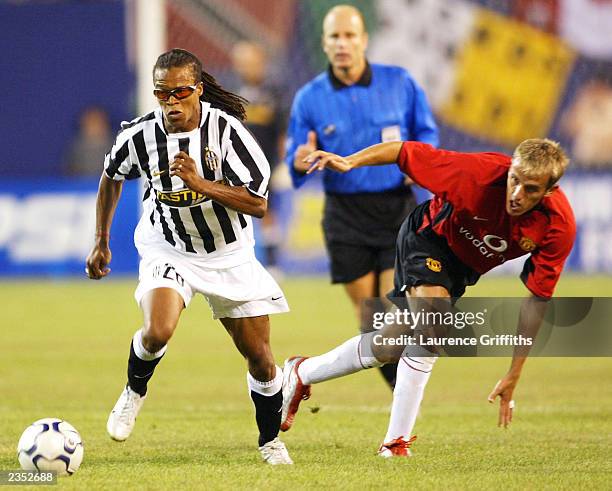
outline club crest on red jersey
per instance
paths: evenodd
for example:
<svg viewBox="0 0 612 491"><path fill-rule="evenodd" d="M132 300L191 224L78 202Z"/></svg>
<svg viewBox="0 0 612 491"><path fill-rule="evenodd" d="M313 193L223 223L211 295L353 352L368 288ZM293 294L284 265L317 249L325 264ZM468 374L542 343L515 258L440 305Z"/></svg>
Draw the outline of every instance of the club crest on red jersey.
<svg viewBox="0 0 612 491"><path fill-rule="evenodd" d="M519 246L525 251L529 252L533 251L536 247L536 245L534 241L527 237L522 237L519 242Z"/></svg>
<svg viewBox="0 0 612 491"><path fill-rule="evenodd" d="M426 265L428 269L435 272L439 272L442 270L442 266L440 261L428 257L427 259L426 257Z"/></svg>

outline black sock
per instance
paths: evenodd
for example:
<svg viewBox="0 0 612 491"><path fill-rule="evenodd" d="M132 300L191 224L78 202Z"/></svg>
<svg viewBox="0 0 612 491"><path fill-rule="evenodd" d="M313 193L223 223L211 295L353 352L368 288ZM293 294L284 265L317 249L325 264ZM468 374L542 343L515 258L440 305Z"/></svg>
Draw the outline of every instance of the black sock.
<svg viewBox="0 0 612 491"><path fill-rule="evenodd" d="M390 363L379 367L380 372L392 390L393 390L395 386L398 363Z"/></svg>
<svg viewBox="0 0 612 491"><path fill-rule="evenodd" d="M256 420L259 431L259 445L260 447L277 437L279 432L281 420L282 396L282 389L275 394L270 396L266 396L250 390L250 396L255 406Z"/></svg>
<svg viewBox="0 0 612 491"><path fill-rule="evenodd" d="M143 360L137 356L134 350L132 341L130 348L130 354L128 362L128 384L131 389L143 397L147 391L147 383L153 375L155 368L162 358L164 356L149 361Z"/></svg>

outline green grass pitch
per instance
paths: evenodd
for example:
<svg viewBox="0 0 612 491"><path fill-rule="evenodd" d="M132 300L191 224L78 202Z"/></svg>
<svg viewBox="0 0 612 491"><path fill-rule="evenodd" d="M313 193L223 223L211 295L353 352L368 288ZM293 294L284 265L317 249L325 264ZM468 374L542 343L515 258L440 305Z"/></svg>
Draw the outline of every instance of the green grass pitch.
<svg viewBox="0 0 612 491"><path fill-rule="evenodd" d="M256 449L256 429L245 380L245 365L221 326L213 320L204 299L197 297L184 315L168 352L150 386L149 395L131 438L123 443L112 442L105 433L105 420L124 383L129 341L142 319L132 297L135 280L108 279L98 283L84 280L68 282L0 282L0 296L3 306L0 316L0 470L17 469L15 449L20 433L34 420L44 417L61 417L79 428L85 443L85 458L79 473L60 480L59 489L326 489L491 489L609 489L612 478L612 358L569 359L530 359L516 393L517 409L511 429L496 428L497 408L486 403L487 393L506 370L509 359L441 359L432 374L417 425L413 459L381 460L374 455L386 429L391 395L377 372L372 370L315 386L312 399L304 402L293 429L283 437L297 465L274 469L263 464ZM283 285L293 312L272 317L274 353L279 364L289 355L323 353L357 332L352 310L341 288L330 286L325 279L289 279ZM557 291L564 296L612 296L612 278L565 275ZM517 278L486 278L469 292L474 295L521 296L526 292Z"/></svg>

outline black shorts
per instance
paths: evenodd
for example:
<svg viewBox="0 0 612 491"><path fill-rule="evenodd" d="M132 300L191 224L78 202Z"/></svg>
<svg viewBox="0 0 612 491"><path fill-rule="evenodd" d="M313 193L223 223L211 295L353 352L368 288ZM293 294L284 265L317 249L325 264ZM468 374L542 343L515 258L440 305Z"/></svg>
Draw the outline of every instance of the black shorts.
<svg viewBox="0 0 612 491"><path fill-rule="evenodd" d="M373 271L378 274L383 271L393 269L395 262L395 247L387 248L379 248L338 243L327 244L327 248L330 259L330 268L332 283L349 283Z"/></svg>
<svg viewBox="0 0 612 491"><path fill-rule="evenodd" d="M405 292L411 288L422 284L442 286L447 289L453 298L458 298L463 295L467 286L474 285L481 275L467 266L451 251L445 238L441 237L431 229L431 224L419 231L423 221L424 215L429 213L429 201L418 206L402 224L397 239L394 284L394 289L387 297L401 308L406 308Z"/></svg>
<svg viewBox="0 0 612 491"><path fill-rule="evenodd" d="M372 271L379 273L394 267L395 259L395 246L397 234L404 219L414 208L416 203L410 188L403 187L398 189L382 193L338 194L326 193L323 227L326 246L330 258L332 283L349 283Z"/></svg>

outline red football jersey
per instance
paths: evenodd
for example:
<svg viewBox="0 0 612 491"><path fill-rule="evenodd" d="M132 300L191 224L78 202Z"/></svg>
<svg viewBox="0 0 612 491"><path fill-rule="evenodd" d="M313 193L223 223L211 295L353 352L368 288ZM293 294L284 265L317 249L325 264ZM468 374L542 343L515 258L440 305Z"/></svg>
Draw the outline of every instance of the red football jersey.
<svg viewBox="0 0 612 491"><path fill-rule="evenodd" d="M436 149L430 145L418 142L405 142L402 147L398 164L401 170L410 176L414 181L434 194L422 228L431 224L434 231L445 238L453 253L469 267L481 274L486 272L508 260L531 253L525 264L521 278L529 290L536 296L550 298L574 243L576 228L573 212L565 194L557 187L532 210L520 216L512 217L506 211L506 187L508 170L511 164L511 157L496 153L463 153Z"/></svg>

